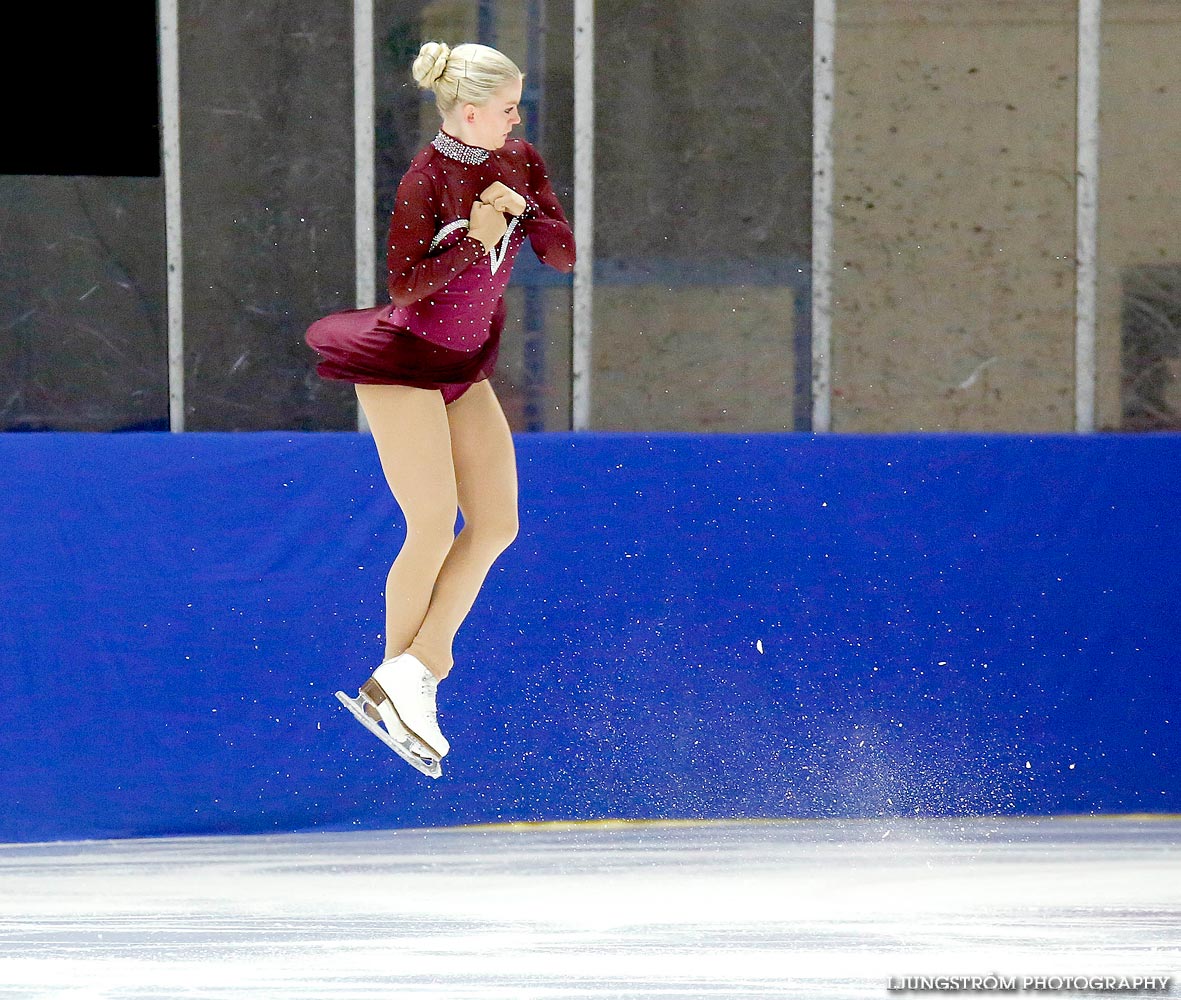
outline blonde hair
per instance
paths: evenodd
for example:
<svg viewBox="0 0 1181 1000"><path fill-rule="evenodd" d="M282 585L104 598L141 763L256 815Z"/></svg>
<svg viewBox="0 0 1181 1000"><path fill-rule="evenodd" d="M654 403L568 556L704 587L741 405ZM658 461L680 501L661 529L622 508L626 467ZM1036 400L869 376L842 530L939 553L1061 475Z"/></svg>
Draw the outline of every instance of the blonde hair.
<svg viewBox="0 0 1181 1000"><path fill-rule="evenodd" d="M412 66L413 77L421 88L433 90L440 113L445 115L456 107L470 103L480 107L486 104L495 92L507 83L522 80L524 75L513 61L494 48L474 43L461 44L453 49L440 42L426 42L422 47Z"/></svg>

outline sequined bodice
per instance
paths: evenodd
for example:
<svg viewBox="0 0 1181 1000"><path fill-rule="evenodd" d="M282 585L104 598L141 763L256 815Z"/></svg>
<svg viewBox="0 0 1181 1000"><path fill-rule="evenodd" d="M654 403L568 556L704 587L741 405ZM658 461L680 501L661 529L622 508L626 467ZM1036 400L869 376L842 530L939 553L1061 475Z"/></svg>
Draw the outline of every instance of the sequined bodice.
<svg viewBox="0 0 1181 1000"><path fill-rule="evenodd" d="M483 256L426 298L403 307L391 307L389 321L437 344L461 351L475 350L487 339L497 304L508 285L514 260L525 239L524 230L517 219L510 219L507 231L491 254ZM438 252L444 251L466 236L467 220L456 220L445 228L445 233L435 246Z"/></svg>

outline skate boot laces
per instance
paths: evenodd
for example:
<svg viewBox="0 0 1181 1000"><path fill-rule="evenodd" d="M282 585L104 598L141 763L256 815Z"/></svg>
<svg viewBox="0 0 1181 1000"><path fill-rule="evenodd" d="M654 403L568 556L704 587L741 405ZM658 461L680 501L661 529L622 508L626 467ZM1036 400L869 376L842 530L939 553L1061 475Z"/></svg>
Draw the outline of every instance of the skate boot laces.
<svg viewBox="0 0 1181 1000"><path fill-rule="evenodd" d="M421 690L425 703L426 712L431 723L437 725L437 695L438 679L427 669L422 677Z"/></svg>

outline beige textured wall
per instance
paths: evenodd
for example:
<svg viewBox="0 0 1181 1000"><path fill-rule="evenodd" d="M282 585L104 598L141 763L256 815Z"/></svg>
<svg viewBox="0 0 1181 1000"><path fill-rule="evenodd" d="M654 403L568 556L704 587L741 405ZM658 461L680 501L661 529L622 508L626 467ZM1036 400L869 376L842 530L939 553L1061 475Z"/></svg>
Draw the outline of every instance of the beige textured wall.
<svg viewBox="0 0 1181 1000"><path fill-rule="evenodd" d="M606 286L596 287L594 306L592 425L601 430L787 431L792 429L794 295L789 288Z"/></svg>
<svg viewBox="0 0 1181 1000"><path fill-rule="evenodd" d="M592 359L595 382L592 403L592 426L602 430L786 431L792 429L793 361L791 352L796 304L790 288L694 287L670 289L656 286L602 285L596 289ZM537 420L526 412L531 364L544 371L538 390L546 430L561 430L570 426L571 294L568 288L551 288L541 292L545 326L541 358L531 354L526 346L524 290L511 286L506 295L508 314L494 385L513 429L525 429Z"/></svg>
<svg viewBox="0 0 1181 1000"><path fill-rule="evenodd" d="M958 430L1068 430L1073 422L1075 4L1069 0L920 2L896 0L843 0L838 6L835 115L835 265L833 340L833 427L845 431Z"/></svg>
<svg viewBox="0 0 1181 1000"><path fill-rule="evenodd" d="M840 0L837 47L833 425L838 431L963 430L1053 431L1073 429L1074 331L1076 4L1059 0ZM1181 191L1176 168L1181 139L1181 5L1175 0L1108 0L1104 5L1102 67L1097 426L1121 427L1121 314L1127 268L1181 263ZM1177 359L1168 358L1175 412L1181 412Z"/></svg>

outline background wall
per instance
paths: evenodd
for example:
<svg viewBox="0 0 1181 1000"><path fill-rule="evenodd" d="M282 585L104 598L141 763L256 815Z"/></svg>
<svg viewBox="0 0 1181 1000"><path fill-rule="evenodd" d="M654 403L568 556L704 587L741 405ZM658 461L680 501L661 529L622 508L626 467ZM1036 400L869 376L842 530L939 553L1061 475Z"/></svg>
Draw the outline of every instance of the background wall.
<svg viewBox="0 0 1181 1000"><path fill-rule="evenodd" d="M1181 63L1173 56L1181 42L1181 8L1165 0L1105 0L1104 11L1103 85L1101 171L1098 405L1102 426L1134 429L1181 427L1181 196L1172 163L1181 144Z"/></svg>
<svg viewBox="0 0 1181 1000"><path fill-rule="evenodd" d="M0 428L10 430L139 428L168 429L168 371L165 294L163 181L158 178L118 177L0 176Z"/></svg>
<svg viewBox="0 0 1181 1000"><path fill-rule="evenodd" d="M157 28L155 0L128 0L114 8L92 4L70 10L69 30L63 31L61 11L48 5L24 5L17 25L0 35L0 88L5 94L5 140L0 146L0 429L45 429L168 428L167 342L165 333L164 208L161 163ZM27 55L37 44L53 57L31 62Z"/></svg>
<svg viewBox="0 0 1181 1000"><path fill-rule="evenodd" d="M609 429L792 430L810 409L810 301L807 288L811 251L811 0L665 3L608 1L596 4L595 284L592 383L593 427Z"/></svg>
<svg viewBox="0 0 1181 1000"><path fill-rule="evenodd" d="M1068 0L838 0L835 129L836 168L833 345L833 429L840 431L953 430L1068 430L1074 426L1074 374L1076 1ZM1112 0L1103 4L1101 86L1100 247L1097 424L1104 429L1181 427L1176 359L1181 355L1181 230L1172 159L1181 126L1181 82L1175 53L1181 41L1181 8L1167 0Z"/></svg>
<svg viewBox="0 0 1181 1000"><path fill-rule="evenodd" d="M1039 2L853 2L838 3L836 144L833 426L839 430L1070 430L1074 424L1074 274L1075 0Z"/></svg>
<svg viewBox="0 0 1181 1000"><path fill-rule="evenodd" d="M440 690L440 718L453 746L442 779L432 783L394 757L337 705L332 690L359 686L381 655L382 582L402 529L369 440L356 434L0 436L0 601L0 841L607 817L865 816L1181 812L1181 684L1176 669L1181 603L1176 584L1181 476L1176 437L890 437L755 435L523 435L517 440L522 481L522 535L495 569L456 645L457 668Z"/></svg>
<svg viewBox="0 0 1181 1000"><path fill-rule="evenodd" d="M197 431L284 427L311 429L331 426L340 415L339 394L328 393L308 365L309 353L301 338L310 317L354 305L352 4L317 4L262 0L237 5L206 0L180 5L180 134L183 192L186 428Z"/></svg>
<svg viewBox="0 0 1181 1000"><path fill-rule="evenodd" d="M836 28L833 426L836 431L1069 431L1073 426L1074 365L1076 0L838 0ZM597 2L595 27L596 187L592 426L609 430L766 431L810 428L811 335L812 3L808 0ZM352 5L259 0L243 6L205 0L183 4L179 35L188 427L198 430L353 429L357 410L350 387L319 381L301 335L312 320L353 303ZM163 189L160 177L0 176L0 428L160 429L168 418ZM1172 0L1107 0L1103 3L1097 409L1101 429L1181 428L1181 211L1173 165L1181 127L1181 7ZM431 97L415 88L408 67L422 41L475 39L504 48L527 71L524 133L544 152L559 197L573 218L573 0L376 0L377 194L374 210L379 297L384 295L384 238L396 180L440 123ZM516 431L566 430L570 425L571 279L544 271L527 251L516 266L497 388ZM116 19L155 9L139 0L102 16Z"/></svg>

